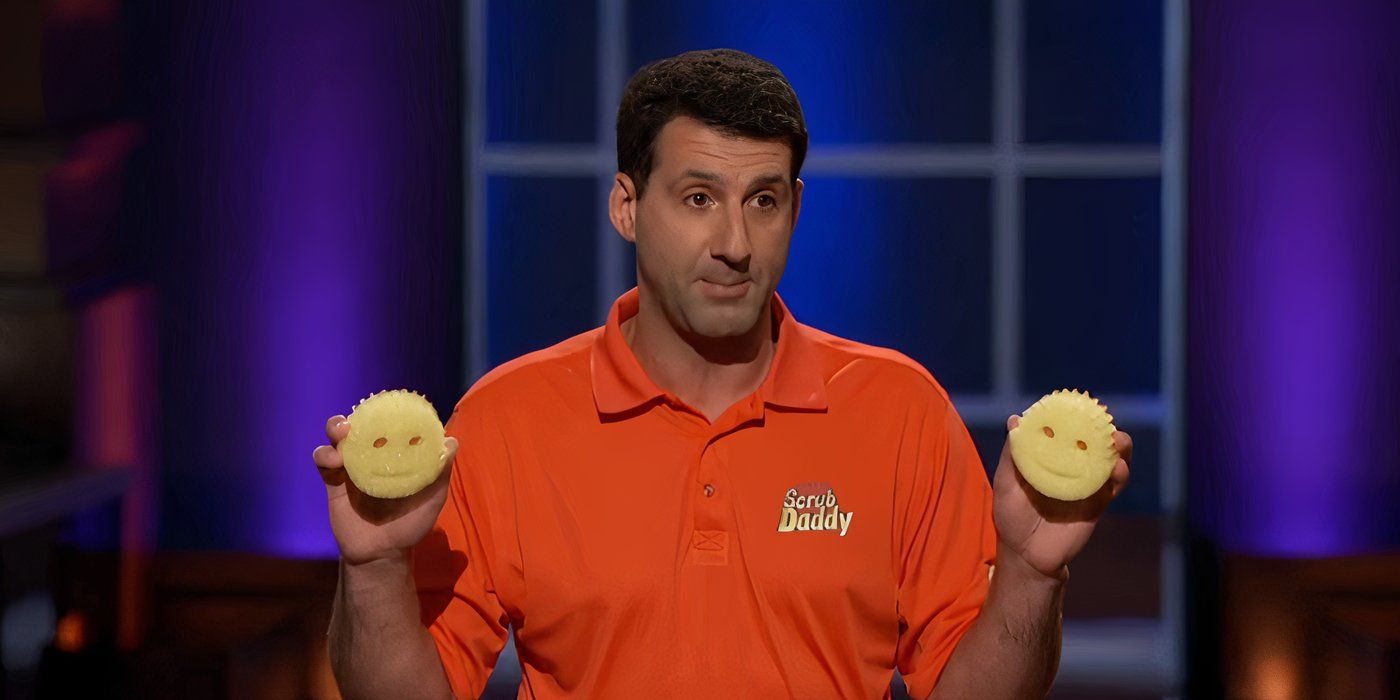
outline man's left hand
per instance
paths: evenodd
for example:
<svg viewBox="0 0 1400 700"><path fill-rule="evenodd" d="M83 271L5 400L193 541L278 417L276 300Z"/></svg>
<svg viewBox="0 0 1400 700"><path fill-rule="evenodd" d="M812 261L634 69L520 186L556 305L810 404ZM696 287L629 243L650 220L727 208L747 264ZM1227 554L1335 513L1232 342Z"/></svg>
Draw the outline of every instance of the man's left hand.
<svg viewBox="0 0 1400 700"><path fill-rule="evenodd" d="M1050 498L1036 491L1024 478L1014 464L1008 442L1004 445L994 478L994 520L999 539L999 555L1016 554L1041 575L1062 580L1067 577L1067 564L1083 549L1103 512L1127 483L1132 455L1132 440L1126 432L1116 431L1113 435L1115 448L1119 455L1108 480L1097 493L1081 501L1067 502ZM1007 420L1008 432L1019 424L1020 416L1014 415Z"/></svg>

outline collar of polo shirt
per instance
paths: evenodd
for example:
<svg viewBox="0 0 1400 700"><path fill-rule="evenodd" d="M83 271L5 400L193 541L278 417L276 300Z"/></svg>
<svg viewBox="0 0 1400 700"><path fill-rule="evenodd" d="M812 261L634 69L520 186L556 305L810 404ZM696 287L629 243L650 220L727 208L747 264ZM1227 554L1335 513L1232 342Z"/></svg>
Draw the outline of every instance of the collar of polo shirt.
<svg viewBox="0 0 1400 700"><path fill-rule="evenodd" d="M591 350L590 364L594 399L600 413L608 414L623 413L665 394L646 374L625 339L620 327L622 322L639 312L639 290L634 287L617 299L612 306L602 333L598 335ZM767 375L758 394L767 404L800 409L821 410L827 407L825 385L807 327L797 322L775 290L770 304L774 322L779 330L777 346Z"/></svg>

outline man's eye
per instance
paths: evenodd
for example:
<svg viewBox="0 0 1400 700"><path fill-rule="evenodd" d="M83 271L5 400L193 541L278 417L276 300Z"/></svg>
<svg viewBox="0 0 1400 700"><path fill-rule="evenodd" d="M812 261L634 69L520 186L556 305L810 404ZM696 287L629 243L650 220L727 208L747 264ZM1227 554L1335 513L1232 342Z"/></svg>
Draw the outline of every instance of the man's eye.
<svg viewBox="0 0 1400 700"><path fill-rule="evenodd" d="M768 208L776 205L776 201L772 196L764 194L766 195L760 195L756 200L762 208Z"/></svg>
<svg viewBox="0 0 1400 700"><path fill-rule="evenodd" d="M692 204L698 206L702 206L709 200L708 195L701 193L695 193L687 197L687 200Z"/></svg>

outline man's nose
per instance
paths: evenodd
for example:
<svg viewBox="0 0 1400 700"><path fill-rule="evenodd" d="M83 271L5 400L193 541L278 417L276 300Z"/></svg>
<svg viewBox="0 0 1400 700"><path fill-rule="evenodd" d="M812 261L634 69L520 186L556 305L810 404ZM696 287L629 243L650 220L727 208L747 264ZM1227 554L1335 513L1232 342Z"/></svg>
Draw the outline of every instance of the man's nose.
<svg viewBox="0 0 1400 700"><path fill-rule="evenodd" d="M730 265L742 268L747 266L752 250L742 205L730 209L725 221L724 228L712 245L712 255L726 260Z"/></svg>

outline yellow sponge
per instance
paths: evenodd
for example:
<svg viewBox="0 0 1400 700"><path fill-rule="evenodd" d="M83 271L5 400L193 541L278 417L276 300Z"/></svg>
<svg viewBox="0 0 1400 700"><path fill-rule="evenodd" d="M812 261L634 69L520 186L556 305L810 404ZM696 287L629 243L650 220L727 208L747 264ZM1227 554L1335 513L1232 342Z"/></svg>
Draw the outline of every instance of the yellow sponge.
<svg viewBox="0 0 1400 700"><path fill-rule="evenodd" d="M436 411L423 395L403 389L378 392L361 400L349 415L350 431L340 444L347 472L352 482L364 493L377 498L401 498L418 492L437 478L443 465L445 431Z"/></svg>
<svg viewBox="0 0 1400 700"><path fill-rule="evenodd" d="M1089 497L1099 490L1108 479L1118 456L1113 442L1114 424L1106 408L1086 392L1057 390L1037 401L1024 412L1017 427L1011 430L1008 437L1013 461L1022 475L1036 490L1049 497L1065 501L1076 501Z"/></svg>

